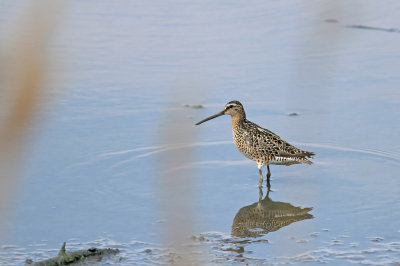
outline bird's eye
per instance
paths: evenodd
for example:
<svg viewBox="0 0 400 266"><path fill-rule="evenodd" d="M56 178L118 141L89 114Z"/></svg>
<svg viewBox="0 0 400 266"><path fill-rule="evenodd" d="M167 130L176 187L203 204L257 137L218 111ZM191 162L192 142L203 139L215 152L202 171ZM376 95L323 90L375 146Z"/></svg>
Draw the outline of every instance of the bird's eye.
<svg viewBox="0 0 400 266"><path fill-rule="evenodd" d="M228 109L229 109L233 107L233 105L229 105L225 108Z"/></svg>

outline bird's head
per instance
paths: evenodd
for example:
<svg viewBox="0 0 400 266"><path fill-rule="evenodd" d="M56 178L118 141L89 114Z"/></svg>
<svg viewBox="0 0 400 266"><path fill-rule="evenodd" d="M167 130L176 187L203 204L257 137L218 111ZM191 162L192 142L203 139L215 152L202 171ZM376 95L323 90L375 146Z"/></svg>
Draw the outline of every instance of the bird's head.
<svg viewBox="0 0 400 266"><path fill-rule="evenodd" d="M238 101L232 101L228 103L225 106L224 110L224 114L234 116L239 115L243 115L244 113L244 109L242 104Z"/></svg>
<svg viewBox="0 0 400 266"><path fill-rule="evenodd" d="M199 125L207 121L223 115L231 115L232 117L236 117L245 118L245 112L242 104L238 101L231 101L226 104L224 109L218 113L209 117L208 117L201 121L195 124L198 125Z"/></svg>

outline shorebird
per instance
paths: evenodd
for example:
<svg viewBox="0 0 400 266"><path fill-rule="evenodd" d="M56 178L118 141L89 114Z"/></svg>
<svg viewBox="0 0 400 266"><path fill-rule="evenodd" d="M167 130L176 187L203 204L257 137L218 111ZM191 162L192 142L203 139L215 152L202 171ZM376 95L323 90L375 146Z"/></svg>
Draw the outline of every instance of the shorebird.
<svg viewBox="0 0 400 266"><path fill-rule="evenodd" d="M312 162L306 158L311 158L315 154L312 152L302 150L290 144L274 133L267 129L263 128L256 124L246 119L246 115L242 104L238 101L231 101L226 104L224 109L218 113L204 119L195 125L199 125L207 121L223 115L230 115L232 119L232 123L233 139L236 146L241 153L246 157L256 162L259 170L260 179L259 180L259 187L262 186L263 180L262 167L266 165L268 170L267 177L267 185L270 189L270 178L271 174L269 164L280 165L305 164L312 164Z"/></svg>

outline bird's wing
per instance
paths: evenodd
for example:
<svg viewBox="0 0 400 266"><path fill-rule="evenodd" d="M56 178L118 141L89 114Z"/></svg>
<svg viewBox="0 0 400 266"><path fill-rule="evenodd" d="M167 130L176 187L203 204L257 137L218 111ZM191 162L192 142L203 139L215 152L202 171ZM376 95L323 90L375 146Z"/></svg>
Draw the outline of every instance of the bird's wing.
<svg viewBox="0 0 400 266"><path fill-rule="evenodd" d="M270 148L275 151L275 155L281 157L287 158L291 157L300 158L309 158L316 154L312 153L314 152L310 152L302 150L292 145L283 139L273 132L269 130L256 125L256 132L263 136L263 146Z"/></svg>
<svg viewBox="0 0 400 266"><path fill-rule="evenodd" d="M279 151L278 154L279 156L284 157L296 157L305 158L309 157L309 158L316 154L313 153L313 152L304 151L294 147L293 145L291 148L292 151L290 152L283 150Z"/></svg>

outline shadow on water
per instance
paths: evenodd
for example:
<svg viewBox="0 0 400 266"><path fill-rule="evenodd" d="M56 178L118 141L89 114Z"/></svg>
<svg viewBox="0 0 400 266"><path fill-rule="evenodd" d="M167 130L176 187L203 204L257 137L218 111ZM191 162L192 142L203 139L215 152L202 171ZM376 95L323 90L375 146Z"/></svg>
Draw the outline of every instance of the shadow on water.
<svg viewBox="0 0 400 266"><path fill-rule="evenodd" d="M259 188L259 201L247 206L241 208L237 213L233 221L231 234L235 237L260 237L270 232L274 232L295 222L314 218L314 216L308 213L312 210L312 207L303 208L301 207L296 207L289 203L277 201L273 201L269 196L270 190L267 191L265 198L263 198L263 193L262 188Z"/></svg>
<svg viewBox="0 0 400 266"><path fill-rule="evenodd" d="M277 231L296 222L315 218L309 212L314 209L311 207L297 207L287 202L275 201L270 198L270 192L272 191L267 188L258 188L258 194L259 198L257 202L240 208L233 219L230 236L219 232L206 232L193 238L207 244L218 255L214 258L213 263L220 263L224 264L228 262L235 264L264 264L270 260L254 253L257 245L263 247L271 245L270 241L264 237L269 233Z"/></svg>

